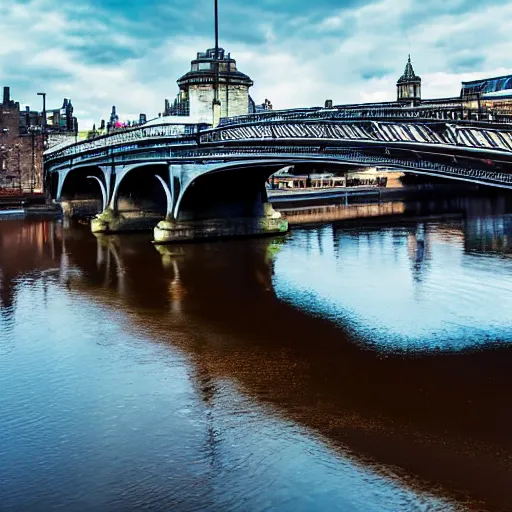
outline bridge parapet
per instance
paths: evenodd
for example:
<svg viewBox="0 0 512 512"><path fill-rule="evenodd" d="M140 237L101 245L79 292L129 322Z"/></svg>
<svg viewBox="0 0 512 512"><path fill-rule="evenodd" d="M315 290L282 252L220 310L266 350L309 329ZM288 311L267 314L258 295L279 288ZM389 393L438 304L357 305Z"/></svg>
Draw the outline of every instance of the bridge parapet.
<svg viewBox="0 0 512 512"><path fill-rule="evenodd" d="M143 126L98 137L93 139L72 144L49 149L44 154L46 161L50 161L64 157L71 157L78 154L90 152L99 149L112 147L115 153L117 147L124 151L129 148L130 143L134 143L132 148L137 148L136 142L166 140L171 139L176 139L176 142L197 131L197 125L193 124L187 125L179 125L164 123L156 125L148 126Z"/></svg>
<svg viewBox="0 0 512 512"><path fill-rule="evenodd" d="M199 142L204 144L220 142L259 140L292 140L303 139L397 143L429 144L455 146L512 152L512 126L491 128L489 124L455 124L443 122L397 122L369 120L365 121L315 121L311 120L289 121L273 122L226 126L201 133Z"/></svg>
<svg viewBox="0 0 512 512"><path fill-rule="evenodd" d="M226 123L217 128L199 131L200 125L175 125L167 123L136 128L63 147L48 149L44 156L46 168L56 166L61 162L72 161L73 165L87 161L96 161L109 158L112 162L125 159L123 155L128 155L131 160L134 153L151 153L166 148L168 158L180 158L184 148L188 145L195 145L223 143L239 143L265 140L282 143L294 143L300 139L335 141L341 144L349 142L427 144L512 152L512 125L506 125L487 123L438 120L424 120L412 118L390 119L364 119L332 118L332 112L322 109L321 114L324 118L318 119L318 111L304 112L278 112L270 114L278 117L282 114L289 117L282 120L271 118L263 114L257 114L253 123L244 123L250 116L239 117L238 122Z"/></svg>
<svg viewBox="0 0 512 512"><path fill-rule="evenodd" d="M221 119L220 126L228 126L259 122L314 119L318 120L323 119L329 120L342 119L421 119L425 120L440 119L447 119L458 120L462 119L463 112L460 101L441 105L423 105L416 107L412 107L405 105L391 105L387 103L380 104L335 106L330 108L315 107L300 109L276 110Z"/></svg>

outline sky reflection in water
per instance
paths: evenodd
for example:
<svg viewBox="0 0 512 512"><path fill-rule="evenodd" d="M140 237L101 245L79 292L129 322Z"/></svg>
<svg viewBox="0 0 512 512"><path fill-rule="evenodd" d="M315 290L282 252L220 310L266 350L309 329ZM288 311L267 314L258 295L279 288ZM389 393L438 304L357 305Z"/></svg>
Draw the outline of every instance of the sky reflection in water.
<svg viewBox="0 0 512 512"><path fill-rule="evenodd" d="M112 309L65 289L54 275L17 281L16 319L7 326L0 318L3 336L4 362L0 363L1 406L0 433L8 442L0 446L0 482L7 484L2 492L2 510L38 510L64 506L68 511L101 510L258 510L305 511L319 509L361 511L452 511L457 507L431 493L408 488L394 472L372 463L362 464L332 448L308 430L244 396L228 379L221 380L197 375L190 359L170 344L161 344L131 323L129 316L114 304ZM198 381L206 381L209 392L202 396ZM42 306L34 310L34 302Z"/></svg>
<svg viewBox="0 0 512 512"><path fill-rule="evenodd" d="M274 285L278 297L302 309L330 319L356 332L359 340L385 351L454 351L478 347L488 342L512 342L511 316L512 306L512 258L508 252L512 231L510 216L490 226L471 220L463 231L458 224L464 222L416 224L409 226L351 230L329 226L311 229L296 229L276 257ZM485 233L494 228L494 244L484 245ZM471 238L476 230L479 238Z"/></svg>

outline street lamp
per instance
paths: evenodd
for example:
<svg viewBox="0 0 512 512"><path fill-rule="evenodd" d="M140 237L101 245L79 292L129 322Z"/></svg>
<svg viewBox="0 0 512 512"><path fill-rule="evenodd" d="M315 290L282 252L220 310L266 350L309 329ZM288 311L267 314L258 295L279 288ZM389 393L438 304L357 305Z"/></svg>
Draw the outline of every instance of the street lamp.
<svg viewBox="0 0 512 512"><path fill-rule="evenodd" d="M30 190L33 194L36 184L36 176L37 172L36 165L36 154L35 137L37 133L41 133L44 131L40 127L36 126L30 126L27 131L31 134L32 148L32 162L30 178Z"/></svg>
<svg viewBox="0 0 512 512"><path fill-rule="evenodd" d="M46 103L46 93L44 92L38 92L37 94L38 96L42 96L43 100L43 110L42 112L43 120L41 128L42 139L43 151L46 149L46 132L47 124Z"/></svg>

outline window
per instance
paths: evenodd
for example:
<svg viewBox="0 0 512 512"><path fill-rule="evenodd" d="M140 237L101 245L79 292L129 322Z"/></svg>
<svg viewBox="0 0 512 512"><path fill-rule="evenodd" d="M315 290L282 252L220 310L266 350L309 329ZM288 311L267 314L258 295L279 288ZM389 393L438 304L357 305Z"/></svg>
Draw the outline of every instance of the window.
<svg viewBox="0 0 512 512"><path fill-rule="evenodd" d="M209 62L202 62L198 63L198 69L201 70L210 70L211 68L211 63Z"/></svg>

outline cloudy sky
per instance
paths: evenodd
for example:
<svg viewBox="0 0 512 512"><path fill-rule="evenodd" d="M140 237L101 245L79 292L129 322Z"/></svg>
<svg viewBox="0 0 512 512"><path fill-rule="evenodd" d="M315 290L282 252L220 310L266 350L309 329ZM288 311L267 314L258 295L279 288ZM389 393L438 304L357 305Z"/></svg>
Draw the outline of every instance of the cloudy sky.
<svg viewBox="0 0 512 512"><path fill-rule="evenodd" d="M395 99L395 81L402 74L409 51L416 71L423 79L423 97L439 97L459 94L461 80L512 73L512 0L220 0L220 43L236 60L239 68L256 82L251 94L258 104L268 97L276 108L321 105L329 97L335 104ZM163 110L164 98L173 99L177 92L176 79L187 71L196 52L213 46L213 0L0 0L0 85L10 85L14 99L35 108L41 108L37 91L47 92L49 108L60 108L63 97L72 98L81 129L109 116L111 106L115 104L122 119L135 119L143 111L151 118Z"/></svg>

